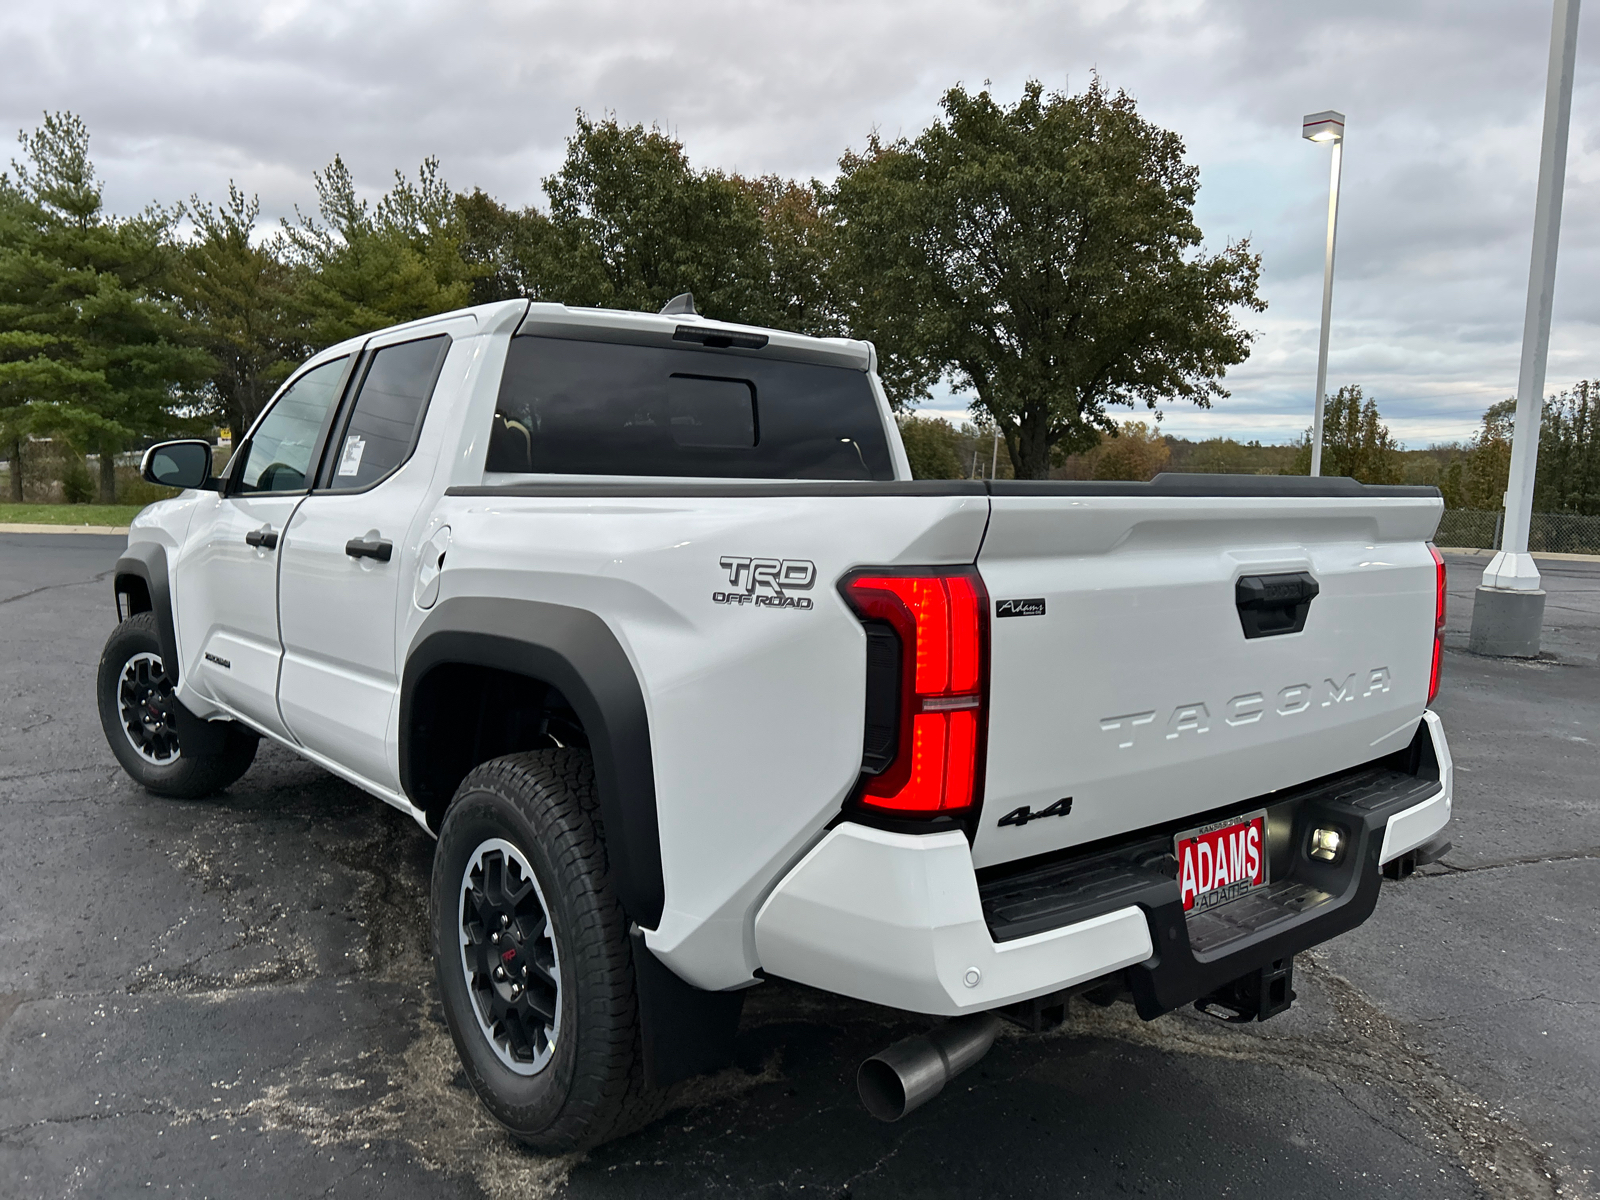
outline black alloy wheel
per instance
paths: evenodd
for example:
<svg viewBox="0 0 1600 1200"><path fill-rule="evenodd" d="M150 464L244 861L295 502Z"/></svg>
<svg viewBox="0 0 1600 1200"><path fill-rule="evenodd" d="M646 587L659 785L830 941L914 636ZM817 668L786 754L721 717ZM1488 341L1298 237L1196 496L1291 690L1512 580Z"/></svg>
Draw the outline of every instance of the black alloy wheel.
<svg viewBox="0 0 1600 1200"><path fill-rule="evenodd" d="M98 709L108 746L127 774L140 785L157 794L187 799L211 794L235 782L249 768L258 747L259 736L232 720L202 723L190 715L176 695L175 682L163 656L155 614L147 611L126 618L111 632L101 656L96 680ZM191 745L184 746L184 728L195 734Z"/></svg>
<svg viewBox="0 0 1600 1200"><path fill-rule="evenodd" d="M534 1075L548 1066L561 1032L561 977L559 957L543 895L530 864L511 842L496 837L483 841L468 859L460 887L460 943L461 965L480 1029L503 1065L518 1075Z"/></svg>
<svg viewBox="0 0 1600 1200"><path fill-rule="evenodd" d="M174 687L158 655L144 651L135 653L124 665L120 673L117 694L118 712L121 726L131 748L145 761L157 766L171 764L179 755Z"/></svg>

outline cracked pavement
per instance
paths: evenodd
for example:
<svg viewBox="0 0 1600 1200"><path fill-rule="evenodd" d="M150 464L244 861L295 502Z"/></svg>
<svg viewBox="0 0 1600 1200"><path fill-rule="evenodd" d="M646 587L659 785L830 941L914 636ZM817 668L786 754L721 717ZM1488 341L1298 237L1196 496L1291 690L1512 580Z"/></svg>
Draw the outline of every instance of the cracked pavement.
<svg viewBox="0 0 1600 1200"><path fill-rule="evenodd" d="M773 981L751 991L734 1069L682 1087L668 1116L640 1134L581 1156L546 1158L520 1149L487 1118L465 1086L439 1012L426 949L424 889L433 843L405 817L271 744L239 785L202 802L160 800L131 785L105 747L94 710L93 669L114 619L107 574L124 540L83 535L0 535L0 823L0 1192L9 1197L178 1195L628 1196L1051 1196L1131 1191L1160 1196L1237 1195L1586 1196L1600 1159L1600 669L1600 563L1549 564L1551 659L1522 664L1448 653L1441 703L1458 766L1452 855L1385 891L1368 925L1297 960L1295 1009L1266 1024L1236 1028L1185 1011L1143 1024L1124 1006L1075 1005L1065 1027L1039 1036L1008 1029L990 1055L926 1108L893 1127L872 1122L852 1095L856 1063L927 1022ZM1450 645L1464 645L1480 559L1452 557Z"/></svg>

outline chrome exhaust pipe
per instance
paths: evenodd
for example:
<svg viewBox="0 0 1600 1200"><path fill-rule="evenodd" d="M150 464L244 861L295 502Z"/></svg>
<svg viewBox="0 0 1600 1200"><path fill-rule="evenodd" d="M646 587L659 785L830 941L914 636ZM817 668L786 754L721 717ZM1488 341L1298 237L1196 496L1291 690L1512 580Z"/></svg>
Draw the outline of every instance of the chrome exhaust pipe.
<svg viewBox="0 0 1600 1200"><path fill-rule="evenodd" d="M861 1101L873 1116L885 1122L895 1122L936 1096L952 1078L978 1062L990 1049L1000 1028L1000 1018L991 1013L979 1013L953 1019L926 1034L906 1038L860 1064L856 1081Z"/></svg>

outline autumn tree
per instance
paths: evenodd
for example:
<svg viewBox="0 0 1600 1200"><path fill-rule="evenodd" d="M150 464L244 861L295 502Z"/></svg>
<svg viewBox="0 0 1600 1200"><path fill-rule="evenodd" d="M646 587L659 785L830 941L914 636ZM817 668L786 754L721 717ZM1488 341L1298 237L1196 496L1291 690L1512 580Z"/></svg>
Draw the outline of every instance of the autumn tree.
<svg viewBox="0 0 1600 1200"><path fill-rule="evenodd" d="M958 431L945 419L909 413L897 416L897 426L915 479L958 479L967 476L956 451Z"/></svg>
<svg viewBox="0 0 1600 1200"><path fill-rule="evenodd" d="M1242 240L1208 256L1192 214L1199 180L1178 136L1141 118L1131 97L1096 82L1081 94L1050 93L1031 81L1012 107L956 86L942 98L943 117L914 139L869 139L863 153L846 153L829 200L841 232L832 268L835 296L853 333L877 343L886 387L898 405L926 396L935 380L949 376L1001 430L1020 477L1045 478L1054 457L1086 448L1117 425L1107 409L1182 400L1204 407L1225 394L1220 381L1227 368L1244 360L1251 340L1235 313L1265 308L1257 293L1259 259Z"/></svg>
<svg viewBox="0 0 1600 1200"><path fill-rule="evenodd" d="M1159 431L1142 421L1123 421L1116 434L1102 442L1093 477L1098 480L1148 481L1165 468L1171 457L1171 448Z"/></svg>

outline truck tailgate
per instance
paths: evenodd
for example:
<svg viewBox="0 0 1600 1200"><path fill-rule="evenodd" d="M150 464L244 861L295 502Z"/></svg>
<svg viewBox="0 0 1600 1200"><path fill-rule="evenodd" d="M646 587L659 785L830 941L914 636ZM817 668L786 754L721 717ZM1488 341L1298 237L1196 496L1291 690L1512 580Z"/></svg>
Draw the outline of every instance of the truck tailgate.
<svg viewBox="0 0 1600 1200"><path fill-rule="evenodd" d="M1250 494L1235 479L1231 494L1164 494L1127 487L997 487L978 565L992 603L990 707L983 813L973 849L976 866L987 866L1187 818L1340 770L1406 747L1426 706L1434 631L1436 568L1427 545L1443 508L1433 489L1344 489L1353 495ZM1303 574L1318 586L1301 631L1245 637L1236 586L1240 578ZM1264 481L1264 492L1297 491Z"/></svg>

